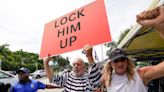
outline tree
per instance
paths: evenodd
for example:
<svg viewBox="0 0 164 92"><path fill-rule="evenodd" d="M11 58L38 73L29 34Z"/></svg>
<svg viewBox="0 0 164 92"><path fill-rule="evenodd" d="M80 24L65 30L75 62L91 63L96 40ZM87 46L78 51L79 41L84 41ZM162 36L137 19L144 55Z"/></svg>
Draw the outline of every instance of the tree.
<svg viewBox="0 0 164 92"><path fill-rule="evenodd" d="M59 71L64 69L65 68L69 68L70 66L69 67L70 62L68 56L66 59L59 55L54 57L53 58L53 63L57 63L56 64L54 68L54 71Z"/></svg>
<svg viewBox="0 0 164 92"><path fill-rule="evenodd" d="M1 63L2 67L0 67L4 70L8 70L11 69L10 65L13 60L14 60L12 56L13 55L11 51L10 51L8 47L10 45L8 44L4 44L0 46L0 57L1 61L2 65Z"/></svg>
<svg viewBox="0 0 164 92"><path fill-rule="evenodd" d="M131 29L127 29L123 31L119 37L119 39L117 43L118 44L121 42L130 30Z"/></svg>
<svg viewBox="0 0 164 92"><path fill-rule="evenodd" d="M110 53L112 49L117 47L117 42L115 41L113 41L104 45L110 48L110 49L106 51L106 54L109 55L109 53Z"/></svg>
<svg viewBox="0 0 164 92"><path fill-rule="evenodd" d="M119 43L120 45L120 43L124 38L130 30L130 28L129 28L125 30L121 33L117 42L115 41L113 41L109 43L108 43L104 45L110 48L109 50L107 50L106 54L109 55L112 49L116 48Z"/></svg>
<svg viewBox="0 0 164 92"><path fill-rule="evenodd" d="M0 54L3 56L7 59L7 54L11 52L10 51L8 48L9 45L8 44L4 44L0 46Z"/></svg>
<svg viewBox="0 0 164 92"><path fill-rule="evenodd" d="M24 51L21 49L17 51L13 52L7 47L10 45L6 44L2 44L4 45L0 45L0 58L2 62L2 69L5 70L9 71L10 70L17 70L22 67L30 68L28 69L32 72L36 70L37 69L43 69L43 61L38 59L39 55L38 54ZM52 62L55 62L58 66L57 65L57 70L62 69L66 67L66 68L68 67L70 60L69 62L69 58L66 58L66 59L61 56L56 56L55 58L54 56L54 61Z"/></svg>

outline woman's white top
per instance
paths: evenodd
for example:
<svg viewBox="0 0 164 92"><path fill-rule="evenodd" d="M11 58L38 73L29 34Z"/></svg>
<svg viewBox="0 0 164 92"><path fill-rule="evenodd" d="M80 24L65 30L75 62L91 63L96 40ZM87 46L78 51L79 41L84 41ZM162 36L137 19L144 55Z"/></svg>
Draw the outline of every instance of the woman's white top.
<svg viewBox="0 0 164 92"><path fill-rule="evenodd" d="M107 89L107 92L147 92L147 88L148 89L143 83L143 82L140 77L137 71L135 69L134 80L130 80L129 82L127 75L128 74L121 75L121 76L116 74L115 72L112 73L112 77L111 86L110 85Z"/></svg>

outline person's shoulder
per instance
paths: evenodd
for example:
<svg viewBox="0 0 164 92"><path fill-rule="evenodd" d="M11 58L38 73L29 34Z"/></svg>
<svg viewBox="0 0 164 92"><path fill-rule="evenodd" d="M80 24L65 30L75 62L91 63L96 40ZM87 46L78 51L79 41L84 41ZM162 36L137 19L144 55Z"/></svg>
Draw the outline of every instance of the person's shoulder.
<svg viewBox="0 0 164 92"><path fill-rule="evenodd" d="M16 86L20 84L20 82L18 81L16 82L12 85L10 86Z"/></svg>
<svg viewBox="0 0 164 92"><path fill-rule="evenodd" d="M11 89L16 89L16 88L21 86L20 82L18 81L16 82L12 85L11 86L10 90Z"/></svg>
<svg viewBox="0 0 164 92"><path fill-rule="evenodd" d="M30 79L31 83L39 83L40 81L32 79Z"/></svg>
<svg viewBox="0 0 164 92"><path fill-rule="evenodd" d="M143 66L145 67L138 68L137 71L140 76L140 77L144 77L144 76L146 72L151 70L152 68L152 66Z"/></svg>
<svg viewBox="0 0 164 92"><path fill-rule="evenodd" d="M145 67L141 67L137 69L137 72L140 73L145 72L151 69L153 67L151 66L143 66Z"/></svg>

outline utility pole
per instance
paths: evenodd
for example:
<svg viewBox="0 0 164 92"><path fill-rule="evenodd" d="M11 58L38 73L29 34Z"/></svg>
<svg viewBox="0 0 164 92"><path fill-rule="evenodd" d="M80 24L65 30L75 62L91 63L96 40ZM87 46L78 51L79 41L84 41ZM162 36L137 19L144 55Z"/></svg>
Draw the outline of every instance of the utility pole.
<svg viewBox="0 0 164 92"><path fill-rule="evenodd" d="M101 45L101 49L102 57L102 62L104 60L103 55L103 45Z"/></svg>
<svg viewBox="0 0 164 92"><path fill-rule="evenodd" d="M21 64L23 67L25 59L26 58L22 58L21 60Z"/></svg>
<svg viewBox="0 0 164 92"><path fill-rule="evenodd" d="M0 58L0 71L2 68L2 62Z"/></svg>
<svg viewBox="0 0 164 92"><path fill-rule="evenodd" d="M38 70L38 65L37 60L35 64L36 64L35 67L36 65L36 70Z"/></svg>

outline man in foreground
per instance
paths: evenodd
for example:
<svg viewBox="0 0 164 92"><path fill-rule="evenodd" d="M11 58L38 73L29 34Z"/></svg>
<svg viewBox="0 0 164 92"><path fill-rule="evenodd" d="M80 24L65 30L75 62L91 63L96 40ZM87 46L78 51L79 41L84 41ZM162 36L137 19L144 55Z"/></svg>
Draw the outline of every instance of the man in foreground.
<svg viewBox="0 0 164 92"><path fill-rule="evenodd" d="M15 85L11 87L10 92L37 92L38 89L41 89L50 88L48 89L52 88L56 88L57 86L45 84L41 82L33 80L34 79L29 79L30 73L29 69L25 68L22 68L17 71L15 72L18 74L18 78L19 80Z"/></svg>

